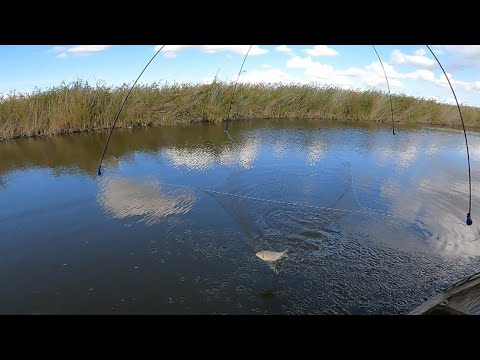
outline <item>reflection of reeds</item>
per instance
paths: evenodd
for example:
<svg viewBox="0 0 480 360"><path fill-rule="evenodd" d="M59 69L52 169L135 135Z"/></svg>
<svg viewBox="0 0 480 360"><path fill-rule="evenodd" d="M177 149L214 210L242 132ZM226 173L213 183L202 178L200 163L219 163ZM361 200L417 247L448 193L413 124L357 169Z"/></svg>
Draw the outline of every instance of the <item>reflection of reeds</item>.
<svg viewBox="0 0 480 360"><path fill-rule="evenodd" d="M103 84L91 85L87 82L79 80L69 84L65 84L42 91L38 90L31 94L14 94L0 101L0 138L6 139L15 137L67 133L80 131L104 129L111 126L122 101L128 90L128 84L118 87L109 87ZM286 118L293 117L388 122L390 118L388 94L377 91L369 91L361 92L333 87L319 87L311 85L280 85L258 84L253 85L239 84L235 96L232 111L236 118L258 119L263 118ZM125 107L117 125L121 127L172 125L199 122L221 122L226 120L230 96L234 85L216 81L211 85L189 84L156 84L138 86L134 89ZM402 95L393 95L395 121L443 125L458 125L460 120L458 112L455 106L440 104L432 100L421 99ZM480 127L480 109L462 106L462 110L466 126Z"/></svg>

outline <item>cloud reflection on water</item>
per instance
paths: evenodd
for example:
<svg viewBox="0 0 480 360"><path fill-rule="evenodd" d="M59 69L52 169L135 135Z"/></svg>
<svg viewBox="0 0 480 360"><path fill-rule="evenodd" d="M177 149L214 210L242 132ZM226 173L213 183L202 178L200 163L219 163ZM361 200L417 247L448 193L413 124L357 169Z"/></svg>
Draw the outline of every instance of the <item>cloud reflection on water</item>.
<svg viewBox="0 0 480 360"><path fill-rule="evenodd" d="M100 192L97 199L108 214L115 218L123 219L128 217L141 216L147 225L151 225L159 222L164 218L170 215L186 214L192 209L197 199L192 189L174 189L170 191L165 190L158 181L144 181L142 182L137 179L133 180L124 178L108 178L102 180L101 185Z"/></svg>

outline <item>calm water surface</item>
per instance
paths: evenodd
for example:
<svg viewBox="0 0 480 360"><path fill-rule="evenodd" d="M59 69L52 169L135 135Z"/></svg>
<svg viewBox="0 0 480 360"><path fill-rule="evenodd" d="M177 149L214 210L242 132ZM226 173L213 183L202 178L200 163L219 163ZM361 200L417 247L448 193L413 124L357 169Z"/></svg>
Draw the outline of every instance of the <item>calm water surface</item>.
<svg viewBox="0 0 480 360"><path fill-rule="evenodd" d="M473 189L473 226L465 226L465 215L468 209L468 178L463 133L457 130L400 127L394 137L389 127L321 123L299 121L237 122L231 125L233 144L223 132L223 125L200 125L115 131L104 162L104 176L96 177L96 169L107 134L85 134L0 142L0 314L404 314L428 298L464 276L480 271L479 192L480 135L470 131ZM287 251L287 256L272 265L255 257L256 251Z"/></svg>

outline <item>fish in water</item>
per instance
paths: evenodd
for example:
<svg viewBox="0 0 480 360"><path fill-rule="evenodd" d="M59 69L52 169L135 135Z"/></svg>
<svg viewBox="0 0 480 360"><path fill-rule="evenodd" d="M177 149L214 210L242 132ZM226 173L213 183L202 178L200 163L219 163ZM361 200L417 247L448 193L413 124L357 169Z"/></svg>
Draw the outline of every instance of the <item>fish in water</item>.
<svg viewBox="0 0 480 360"><path fill-rule="evenodd" d="M257 257L264 261L269 262L274 262L280 259L286 255L287 254L287 250L280 252L264 251L260 251L255 254Z"/></svg>

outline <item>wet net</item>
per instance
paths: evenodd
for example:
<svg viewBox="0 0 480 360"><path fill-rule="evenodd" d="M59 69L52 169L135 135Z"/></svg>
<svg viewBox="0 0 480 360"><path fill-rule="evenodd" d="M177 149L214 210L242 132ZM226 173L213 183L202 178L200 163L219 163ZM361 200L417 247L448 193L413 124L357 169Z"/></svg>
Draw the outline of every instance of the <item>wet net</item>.
<svg viewBox="0 0 480 360"><path fill-rule="evenodd" d="M348 162L323 168L321 172L313 174L312 173L270 169L261 169L236 171L214 187L202 190L219 204L234 221L245 240L254 252L263 251L272 251L277 252L288 251L288 256L302 259L308 256L327 256L338 252L342 246L342 222L349 216L349 222L354 218L373 215L359 205L351 178L351 167Z"/></svg>

